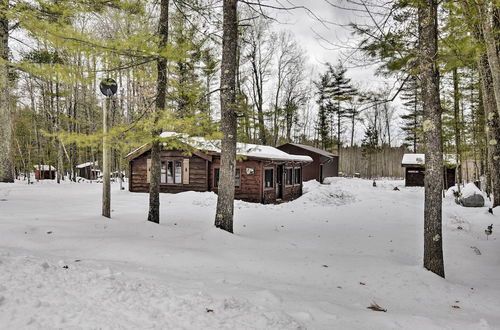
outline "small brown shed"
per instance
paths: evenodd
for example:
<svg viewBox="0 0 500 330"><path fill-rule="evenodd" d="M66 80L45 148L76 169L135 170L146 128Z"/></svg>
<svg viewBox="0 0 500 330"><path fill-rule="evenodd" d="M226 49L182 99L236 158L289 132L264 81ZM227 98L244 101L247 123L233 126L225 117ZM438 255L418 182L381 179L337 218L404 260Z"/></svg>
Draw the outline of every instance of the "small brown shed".
<svg viewBox="0 0 500 330"><path fill-rule="evenodd" d="M294 143L287 143L277 148L288 153L308 156L312 158L313 162L304 167L303 180L306 181L315 179L322 184L325 177L335 177L339 175L339 157L331 153L321 149L306 145Z"/></svg>
<svg viewBox="0 0 500 330"><path fill-rule="evenodd" d="M97 169L98 163L96 162L87 162L77 165L76 168L77 176L84 178L88 180L95 180L99 177L100 173L101 173L99 169Z"/></svg>
<svg viewBox="0 0 500 330"><path fill-rule="evenodd" d="M298 155L292 155L272 147L250 144L238 143L237 148L238 155L243 158L237 161L236 172L235 198L251 202L266 203L273 203L281 200L285 201L294 199L302 195L302 166L313 161L310 157ZM174 150L165 146L161 153L161 181L160 192L175 193L186 191L218 191L220 167L220 141L210 141L200 138L185 138L186 150ZM149 192L151 157L150 145L145 145L127 155L130 171L129 188L130 192ZM170 135L174 133L163 133L162 136Z"/></svg>
<svg viewBox="0 0 500 330"><path fill-rule="evenodd" d="M54 180L56 176L56 168L50 165L34 165L35 173L35 179L38 180Z"/></svg>
<svg viewBox="0 0 500 330"><path fill-rule="evenodd" d="M405 169L405 186L424 186L425 168L425 154L403 154L402 165ZM444 188L447 189L455 185L456 166L448 164L449 165L443 166Z"/></svg>

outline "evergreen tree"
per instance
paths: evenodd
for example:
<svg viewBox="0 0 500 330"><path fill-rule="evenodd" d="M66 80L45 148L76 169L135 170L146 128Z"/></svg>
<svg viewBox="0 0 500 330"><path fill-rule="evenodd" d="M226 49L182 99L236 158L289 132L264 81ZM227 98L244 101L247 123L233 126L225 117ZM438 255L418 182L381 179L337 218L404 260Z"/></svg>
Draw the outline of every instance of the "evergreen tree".
<svg viewBox="0 0 500 330"><path fill-rule="evenodd" d="M401 94L401 100L403 101L403 105L407 113L400 116L403 122L403 124L401 128L404 133L404 144L411 147L414 153L417 153L421 149L422 141L422 121L423 111L421 107L421 102L419 102L419 95L420 91L418 87L417 78L412 76L406 84L404 89Z"/></svg>
<svg viewBox="0 0 500 330"><path fill-rule="evenodd" d="M318 110L318 117L316 125L316 130L319 137L320 138L321 148L326 150L331 149L333 145L331 136L330 132L333 131L334 127L330 121L333 107L332 103L330 99L330 93L331 77L328 71L320 75L319 81L315 82L317 98Z"/></svg>
<svg viewBox="0 0 500 330"><path fill-rule="evenodd" d="M349 102L357 93L356 89L351 85L351 80L345 76L347 69L343 67L342 63L339 62L335 67L327 63L331 79L328 92L329 92L329 98L332 104L330 116L332 117L332 123L335 116L336 118L336 130L337 136L336 138L337 152L340 153L340 148L342 144L341 138L342 128L342 122L346 115L346 110L349 106Z"/></svg>

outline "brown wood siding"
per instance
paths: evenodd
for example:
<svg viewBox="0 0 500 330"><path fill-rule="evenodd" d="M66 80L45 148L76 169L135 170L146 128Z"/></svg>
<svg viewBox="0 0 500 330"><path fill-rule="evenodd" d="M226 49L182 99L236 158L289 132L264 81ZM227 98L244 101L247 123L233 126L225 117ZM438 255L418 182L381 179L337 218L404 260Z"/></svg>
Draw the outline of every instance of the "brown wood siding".
<svg viewBox="0 0 500 330"><path fill-rule="evenodd" d="M333 156L332 158L321 155L313 151L301 148L301 147L289 144L286 144L278 147L281 150L286 152L290 154L301 155L305 155L311 157L314 161L311 163L305 164L303 168L303 181L316 180L321 183L325 177L333 177L338 176L339 170L339 161L338 156ZM321 175L320 167L321 164L323 164L323 174L321 178L320 173Z"/></svg>
<svg viewBox="0 0 500 330"><path fill-rule="evenodd" d="M162 151L161 156L162 161L166 161L168 159L189 159L189 184L166 184L162 183L160 186L160 192L171 193L176 193L186 191L207 191L208 184L207 161L195 155L189 156L183 155L181 151ZM150 152L148 151L137 158L130 161L130 173L129 190L132 192L149 192L149 184L147 181L147 159L150 158Z"/></svg>
<svg viewBox="0 0 500 330"><path fill-rule="evenodd" d="M35 170L35 179L38 180L54 180L56 176L56 174L54 170L40 171L42 170Z"/></svg>
<svg viewBox="0 0 500 330"><path fill-rule="evenodd" d="M425 168L421 167L407 167L405 173L405 186L419 186L423 187L424 185Z"/></svg>
<svg viewBox="0 0 500 330"><path fill-rule="evenodd" d="M240 187L235 189L235 198L238 199L250 202L262 202L261 187L263 184L262 162L255 160L243 160L237 162L236 168L241 170ZM218 188L214 186L214 168L220 168L220 157L213 157L210 174L211 180L211 190L217 193ZM246 168L254 168L254 174L246 174Z"/></svg>
<svg viewBox="0 0 500 330"><path fill-rule="evenodd" d="M419 186L424 187L425 167L406 167L405 172L405 186ZM455 185L455 178L456 168L443 168L444 184L444 188L447 189Z"/></svg>
<svg viewBox="0 0 500 330"><path fill-rule="evenodd" d="M235 198L243 201L262 203L276 203L276 181L274 178L274 187L271 189L264 189L264 168L272 167L276 176L276 164L265 161L252 159L237 161L237 168L240 169L240 187L235 189ZM179 151L162 151L161 157L162 161L169 159L184 159L189 158L189 184L161 184L160 191L167 193L176 193L186 191L213 191L217 193L218 189L214 185L214 168L220 168L220 158L218 155L213 157L213 161L209 162L195 155L188 157L184 155ZM147 159L150 158L150 151L148 151L137 158L130 161L129 166L130 177L129 180L129 190L132 192L149 192L149 184L147 181ZM284 187L283 196L283 200L292 200L302 195L302 182L296 185L294 177L292 178L293 185ZM288 163L282 163L285 167L302 168L302 179L304 174L304 170L300 164ZM253 174L247 174L247 168L253 168ZM295 171L291 172L295 175Z"/></svg>

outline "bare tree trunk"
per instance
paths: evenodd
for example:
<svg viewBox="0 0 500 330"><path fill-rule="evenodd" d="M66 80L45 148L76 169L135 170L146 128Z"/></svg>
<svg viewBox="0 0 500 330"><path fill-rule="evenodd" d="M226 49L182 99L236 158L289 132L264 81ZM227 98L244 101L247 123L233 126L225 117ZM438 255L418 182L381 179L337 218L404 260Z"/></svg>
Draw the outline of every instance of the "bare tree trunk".
<svg viewBox="0 0 500 330"><path fill-rule="evenodd" d="M459 87L459 80L458 71L455 67L453 70L453 91L454 89L453 97L454 101L453 105L454 107L454 119L455 141L455 149L457 165L456 176L457 176L458 190L460 193L460 187L462 180L462 172L460 146L460 111L459 104L460 100Z"/></svg>
<svg viewBox="0 0 500 330"><path fill-rule="evenodd" d="M10 94L8 68L7 64L1 64L0 67L0 182L14 182L14 175L11 151L12 118L10 108L9 96ZM9 61L9 48L8 44L9 30L9 22L6 16L6 12L9 4L9 0L0 0L0 58L5 61Z"/></svg>
<svg viewBox="0 0 500 330"><path fill-rule="evenodd" d="M482 31L487 53L488 61L491 73L492 80L492 84L496 101L496 105L497 111L500 116L500 57L497 49L498 45L498 41L495 34L497 27L498 19L495 15L495 10L498 10L498 1L481 0L479 5L480 17Z"/></svg>
<svg viewBox="0 0 500 330"><path fill-rule="evenodd" d="M237 8L237 4L238 0L223 0L223 40L222 51L220 92L221 112L221 131L223 135L222 141L220 178L215 222L215 226L231 233L233 232L234 198L235 190L236 143L237 139L237 120L235 110L235 97L237 58L237 35L238 31Z"/></svg>
<svg viewBox="0 0 500 330"><path fill-rule="evenodd" d="M151 169L149 193L149 206L148 221L159 223L160 211L160 201L161 165L161 141L159 137L161 130L155 127L152 132L151 165ZM157 90L156 95L154 121L156 127L160 117L160 113L165 109L165 105L167 84L167 59L163 57L159 57L157 61ZM169 0L161 0L160 5L160 13L158 34L160 35L159 49L162 50L166 47L168 40L168 20Z"/></svg>
<svg viewBox="0 0 500 330"><path fill-rule="evenodd" d="M437 60L438 50L437 43L438 37L437 6L437 0L425 0L420 3L418 10L420 78L422 85L422 96L424 112L425 165L426 166L425 177L424 233L424 267L440 276L445 278L442 243L442 205L443 173L442 135L441 128L441 107L439 95L439 76Z"/></svg>
<svg viewBox="0 0 500 330"><path fill-rule="evenodd" d="M481 77L481 84L484 110L485 114L486 133L488 153L488 170L489 174L488 178L493 196L493 207L500 206L500 118L496 109L496 105L495 96L493 90L493 82L490 69L488 65L488 60L485 54L479 59L479 69Z"/></svg>

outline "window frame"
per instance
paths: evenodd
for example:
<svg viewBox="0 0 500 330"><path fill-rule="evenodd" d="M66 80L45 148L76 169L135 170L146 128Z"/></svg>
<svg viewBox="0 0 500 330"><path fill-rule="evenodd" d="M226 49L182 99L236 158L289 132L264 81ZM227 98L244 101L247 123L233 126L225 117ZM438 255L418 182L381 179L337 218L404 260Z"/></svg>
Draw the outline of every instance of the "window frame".
<svg viewBox="0 0 500 330"><path fill-rule="evenodd" d="M294 179L293 181L295 185L301 185L302 183L302 168L300 167L295 167L294 170ZM297 177L297 170L299 174ZM299 178L299 181L297 181L297 178Z"/></svg>
<svg viewBox="0 0 500 330"><path fill-rule="evenodd" d="M242 172L240 168L236 168L235 170L235 189L241 189L241 174ZM239 171L238 182L238 186L236 183L237 183L236 178L237 178L237 174Z"/></svg>
<svg viewBox="0 0 500 330"><path fill-rule="evenodd" d="M293 174L294 174L293 167L285 167L284 170L285 176L284 180L285 184L285 186L292 186L294 185ZM290 178L288 176L288 171L290 171ZM290 179L290 183L288 183L288 180Z"/></svg>
<svg viewBox="0 0 500 330"><path fill-rule="evenodd" d="M214 167L213 170L213 188L219 188L220 172L220 167ZM235 171L235 189L241 189L241 172L242 174L241 168L236 168ZM237 187L236 182L236 174L239 170L240 175L239 180L239 184ZM218 173L217 175L215 174ZM216 179L217 177L217 181Z"/></svg>
<svg viewBox="0 0 500 330"><path fill-rule="evenodd" d="M163 177L162 178L163 173L161 172L160 173L160 184L163 185L183 185L183 175L184 169L183 158L167 158L165 159L161 159L161 171L165 168L165 182L162 181ZM177 182L176 177L176 163L180 163L180 175L179 182ZM169 179L168 170L169 163L172 163L172 181L174 182L168 182Z"/></svg>
<svg viewBox="0 0 500 330"><path fill-rule="evenodd" d="M275 183L275 168L273 167L264 167L263 174L263 186L264 190L270 190L275 189L276 184ZM272 173L271 186L267 187L266 186L266 171L270 171L268 170L272 171Z"/></svg>

